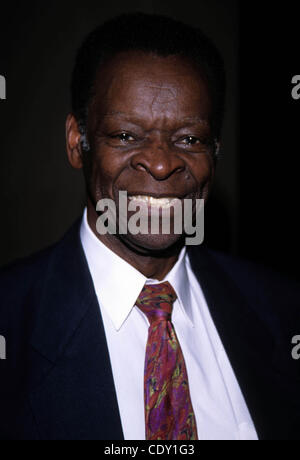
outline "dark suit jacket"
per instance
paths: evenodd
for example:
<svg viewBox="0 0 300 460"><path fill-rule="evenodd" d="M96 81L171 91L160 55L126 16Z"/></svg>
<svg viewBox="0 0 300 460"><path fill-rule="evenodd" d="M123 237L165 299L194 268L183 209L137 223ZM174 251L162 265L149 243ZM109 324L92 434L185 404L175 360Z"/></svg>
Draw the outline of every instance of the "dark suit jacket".
<svg viewBox="0 0 300 460"><path fill-rule="evenodd" d="M7 339L7 360L0 360L0 439L14 439L81 440L88 439L121 440L123 435L103 324L92 281L79 238L78 222L57 245L0 272L0 334ZM292 337L300 334L300 290L297 284L253 265L200 247L188 248L193 269L200 282L213 318L243 393L260 439L300 439L300 362L291 359Z"/></svg>

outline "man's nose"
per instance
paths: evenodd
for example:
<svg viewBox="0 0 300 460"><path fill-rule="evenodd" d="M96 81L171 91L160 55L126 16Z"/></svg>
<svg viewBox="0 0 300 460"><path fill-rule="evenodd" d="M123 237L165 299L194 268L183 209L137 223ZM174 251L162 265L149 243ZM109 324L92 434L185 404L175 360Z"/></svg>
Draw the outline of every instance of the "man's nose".
<svg viewBox="0 0 300 460"><path fill-rule="evenodd" d="M143 149L132 157L131 162L132 167L138 171L143 171L149 173L155 180L163 180L168 179L171 175L185 170L185 162L171 147L166 144L153 144Z"/></svg>

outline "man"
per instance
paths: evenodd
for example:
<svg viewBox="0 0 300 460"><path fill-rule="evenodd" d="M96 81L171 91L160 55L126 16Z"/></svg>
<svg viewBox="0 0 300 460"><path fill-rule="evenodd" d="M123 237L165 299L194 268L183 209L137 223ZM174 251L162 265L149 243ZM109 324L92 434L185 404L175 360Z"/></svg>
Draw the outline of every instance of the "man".
<svg viewBox="0 0 300 460"><path fill-rule="evenodd" d="M66 122L67 154L73 168L83 168L87 191L87 206L83 217L58 244L1 272L0 334L6 339L7 357L1 363L1 406L0 437L4 439L136 439L193 440L220 439L243 440L270 439L298 439L300 434L299 365L291 356L291 340L299 331L299 287L273 274L225 255L209 251L200 245L185 247L184 236L172 230L167 234L121 232L117 216L117 233L99 234L99 201L111 199L120 211L119 193L127 191L129 203L144 207L152 213L154 208L171 208L172 201L192 200L195 221L197 199L207 200L212 185L219 146L224 102L225 81L222 61L216 49L201 32L167 18L137 14L117 18L101 26L86 39L78 54L72 80L72 111Z"/></svg>

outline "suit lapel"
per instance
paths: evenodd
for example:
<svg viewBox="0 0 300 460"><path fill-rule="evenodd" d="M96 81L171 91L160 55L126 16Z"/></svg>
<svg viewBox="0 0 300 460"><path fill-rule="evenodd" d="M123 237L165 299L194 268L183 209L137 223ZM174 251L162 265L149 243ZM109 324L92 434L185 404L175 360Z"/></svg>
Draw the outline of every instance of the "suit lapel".
<svg viewBox="0 0 300 460"><path fill-rule="evenodd" d="M198 279L205 296L209 308L220 337L238 381L260 439L289 439L297 434L293 432L291 415L295 410L293 403L296 399L296 393L287 388L288 376L281 376L276 365L276 345L270 332L262 322L253 308L249 306L244 296L240 293L238 288L205 248L200 247L189 252L192 267Z"/></svg>
<svg viewBox="0 0 300 460"><path fill-rule="evenodd" d="M123 439L122 430L112 372L103 324L97 299L79 238L79 225L77 224L55 248L52 254L44 284L41 288L43 297L38 309L38 317L31 342L35 355L34 378L31 383L30 401L42 439Z"/></svg>

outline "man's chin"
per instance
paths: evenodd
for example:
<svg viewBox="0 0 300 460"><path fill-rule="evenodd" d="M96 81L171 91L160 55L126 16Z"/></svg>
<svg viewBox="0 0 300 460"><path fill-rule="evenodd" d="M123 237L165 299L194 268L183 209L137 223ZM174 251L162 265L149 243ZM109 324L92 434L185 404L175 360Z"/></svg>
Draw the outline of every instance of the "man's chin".
<svg viewBox="0 0 300 460"><path fill-rule="evenodd" d="M148 235L139 234L135 235L129 234L125 235L121 235L120 237L124 243L132 249L142 254L157 253L165 252L179 247L184 245L184 240L183 235L171 234L161 234L155 235L147 234Z"/></svg>

